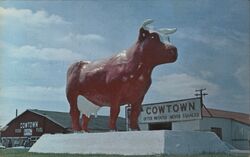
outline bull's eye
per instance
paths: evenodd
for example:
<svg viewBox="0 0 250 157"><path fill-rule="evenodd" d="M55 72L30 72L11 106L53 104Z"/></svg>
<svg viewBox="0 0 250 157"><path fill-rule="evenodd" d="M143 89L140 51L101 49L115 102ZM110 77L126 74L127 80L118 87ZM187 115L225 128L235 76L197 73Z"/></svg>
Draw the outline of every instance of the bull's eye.
<svg viewBox="0 0 250 157"><path fill-rule="evenodd" d="M145 33L142 33L142 36L145 37Z"/></svg>
<svg viewBox="0 0 250 157"><path fill-rule="evenodd" d="M159 37L157 33L152 33L150 36L151 39L158 40L159 38Z"/></svg>

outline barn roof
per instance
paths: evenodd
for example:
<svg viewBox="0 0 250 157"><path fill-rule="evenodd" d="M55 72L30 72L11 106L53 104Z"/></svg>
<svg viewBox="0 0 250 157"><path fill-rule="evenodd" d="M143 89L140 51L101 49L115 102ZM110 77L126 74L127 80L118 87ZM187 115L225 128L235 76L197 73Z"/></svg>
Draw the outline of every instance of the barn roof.
<svg viewBox="0 0 250 157"><path fill-rule="evenodd" d="M28 110L34 113L38 114L47 118L65 128L71 128L71 118L69 113L65 112L50 111L40 110L35 109L33 110ZM108 126L109 117L107 116L98 115L97 117L91 116L91 120L89 122L88 127L91 132L91 130L96 131L106 131L110 130ZM122 131L126 130L125 118L119 117L118 116L117 123L117 129Z"/></svg>
<svg viewBox="0 0 250 157"><path fill-rule="evenodd" d="M27 110L29 111L44 117L54 122L55 123L56 123L64 128L70 128L70 126L71 122L69 113L64 112L50 111L44 110L32 109Z"/></svg>
<svg viewBox="0 0 250 157"><path fill-rule="evenodd" d="M212 117L221 118L225 118L234 120L245 124L250 125L250 114L241 113L237 112L227 111L215 109L208 108L210 109L208 109L209 111L212 115ZM203 108L202 111L203 116L206 117L211 117L211 116L205 108Z"/></svg>
<svg viewBox="0 0 250 157"><path fill-rule="evenodd" d="M69 113L65 112L50 111L33 109L30 109L26 111L29 111L47 118L48 119L61 126L66 129L70 129L71 127L71 118ZM89 123L88 127L90 131L106 131L110 130L108 126L109 117L107 116L103 116L99 115L96 117L91 117L91 119L89 122ZM126 130L125 118L123 118L119 117L117 120L117 129L122 131Z"/></svg>

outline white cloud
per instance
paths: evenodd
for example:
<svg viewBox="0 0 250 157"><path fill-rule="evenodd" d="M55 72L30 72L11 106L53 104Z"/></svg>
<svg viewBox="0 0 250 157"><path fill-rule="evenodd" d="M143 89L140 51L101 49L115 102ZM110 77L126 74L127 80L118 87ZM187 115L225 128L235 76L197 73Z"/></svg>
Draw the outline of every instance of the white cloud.
<svg viewBox="0 0 250 157"><path fill-rule="evenodd" d="M193 41L205 44L211 46L209 47L218 48L222 48L224 49L229 47L233 49L233 50L240 44L242 48L246 48L245 47L249 48L249 41L248 43L249 36L236 30L227 30L219 28L214 26L214 27L207 30L205 30L202 28L196 28L198 27L190 28L186 27L179 30L178 29L178 33L176 33L177 38L179 38L183 40L187 40L193 42Z"/></svg>
<svg viewBox="0 0 250 157"><path fill-rule="evenodd" d="M76 43L74 42L84 44L86 42L103 42L105 41L104 37L101 36L97 34L85 34L87 35L77 34L69 33L69 34L61 39L61 41L65 42L66 43Z"/></svg>
<svg viewBox="0 0 250 157"><path fill-rule="evenodd" d="M15 115L14 111L15 113L15 107L14 109L12 104L8 104L4 103L4 105L0 105L0 130L2 125L3 128L11 119L12 117L13 119ZM2 100L1 103L3 103Z"/></svg>
<svg viewBox="0 0 250 157"><path fill-rule="evenodd" d="M66 102L65 93L65 87L59 87L33 86L10 86L2 88L2 92L3 91L0 96L3 98L12 99L16 99L28 101L45 101Z"/></svg>
<svg viewBox="0 0 250 157"><path fill-rule="evenodd" d="M25 59L25 58L56 61L54 60L72 61L82 59L91 59L106 56L106 53L109 52L105 44L105 38L102 36L94 33L90 34L85 34L77 33L77 29L75 33L72 33L73 27L72 23L67 21L62 17L54 14L50 14L43 10L33 11L29 9L25 9L7 8L0 7L0 28L3 28L4 35L3 35L1 40L7 44L11 44L14 49L11 49L11 53L13 57ZM8 51L9 46L5 46L4 52ZM81 55L74 52L81 52ZM87 58L82 55L90 56ZM0 48L4 46L0 46Z"/></svg>
<svg viewBox="0 0 250 157"><path fill-rule="evenodd" d="M40 60L57 61L71 61L76 60L82 57L82 56L76 53L73 53L71 50L63 48L38 48L34 46L26 45L25 46L17 47L13 48L10 53L11 53L11 56L20 59L36 59Z"/></svg>
<svg viewBox="0 0 250 157"><path fill-rule="evenodd" d="M1 101L0 110L0 125L4 126L6 124L12 119L15 117L15 109L18 109L19 113L19 114L24 111L28 109L36 109L49 110L68 111L68 107L65 92L65 86L54 87L48 86L27 86L17 85L15 86L9 86L3 87L1 88L2 92L0 94L0 103Z"/></svg>
<svg viewBox="0 0 250 157"><path fill-rule="evenodd" d="M68 33L67 35L60 38L57 38L57 42L61 45L66 48L71 49L75 51L80 52L86 56L88 56L88 58L94 56L94 58L98 58L100 56L106 56L108 51L107 47L108 43L106 43L106 39L102 36L97 34L88 34L72 33ZM91 59L93 59L92 57Z"/></svg>
<svg viewBox="0 0 250 157"><path fill-rule="evenodd" d="M195 89L206 88L209 93L212 93L209 95L213 95L217 93L218 93L219 87L215 84L202 79L197 77L194 77L184 73L180 74L176 74L166 75L159 78L154 82L151 89L157 92L161 95L167 100L172 100L194 97Z"/></svg>
<svg viewBox="0 0 250 157"><path fill-rule="evenodd" d="M234 75L237 79L241 86L249 93L250 91L250 77L249 64L245 63L246 64L243 64L238 68L234 74Z"/></svg>
<svg viewBox="0 0 250 157"><path fill-rule="evenodd" d="M207 79L208 78L212 78L214 75L211 71L203 70L201 71L200 72L202 76L202 77Z"/></svg>
<svg viewBox="0 0 250 157"><path fill-rule="evenodd" d="M6 8L0 7L0 18L1 16L0 26L2 25L11 26L8 24L22 25L28 27L42 27L47 26L53 24L70 24L70 23L64 20L61 16L55 15L50 15L45 11L41 10L34 12L32 10L28 9L22 9L10 8Z"/></svg>
<svg viewBox="0 0 250 157"><path fill-rule="evenodd" d="M195 28L189 29L191 28L185 28L187 29L179 30L179 33L177 35L180 39L191 40L191 41L200 42L205 44L214 46L215 47L220 46L224 46L226 45L228 41L224 38L219 37L221 36L216 36L208 35L198 29L193 29Z"/></svg>
<svg viewBox="0 0 250 157"><path fill-rule="evenodd" d="M70 49L80 53L84 55L81 59L86 60L94 60L106 58L109 56L110 56L114 53L110 50L110 43L107 39L102 36L98 34L86 34L74 33L70 32L64 36L56 39L57 43L68 49Z"/></svg>
<svg viewBox="0 0 250 157"><path fill-rule="evenodd" d="M247 68L242 68L244 69L239 68L238 74L242 73L244 75L236 75L239 77L239 81L242 81L242 85L248 90L246 93L241 93L232 88L228 89L223 88L214 83L198 77L196 76L191 76L185 73L179 74L175 74L167 75L160 77L153 82L152 87L152 92L156 92L157 98L161 101L172 100L177 100L187 98L194 97L195 91L197 89L204 88L208 89L205 91L210 95L205 99L204 99L206 106L212 108L218 108L226 110L236 111L241 112L245 112L245 113L249 112L249 103L250 101L249 96L249 85L247 88L247 78L249 80L249 75L245 76ZM159 100L154 100L155 101L159 101Z"/></svg>

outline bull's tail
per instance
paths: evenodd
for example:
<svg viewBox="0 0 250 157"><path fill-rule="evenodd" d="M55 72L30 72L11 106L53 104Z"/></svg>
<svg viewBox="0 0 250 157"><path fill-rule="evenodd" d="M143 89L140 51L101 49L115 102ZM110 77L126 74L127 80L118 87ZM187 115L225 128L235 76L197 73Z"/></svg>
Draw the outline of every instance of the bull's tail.
<svg viewBox="0 0 250 157"><path fill-rule="evenodd" d="M69 67L67 72L66 87L66 93L68 93L70 89L71 90L76 90L75 87L76 89L79 79L79 77L81 69L84 65L90 63L85 61L80 61L75 63L74 63Z"/></svg>
<svg viewBox="0 0 250 157"><path fill-rule="evenodd" d="M87 61L78 61L80 62L73 63L68 69L67 74L67 78L73 73L79 71L83 65L88 64L90 63Z"/></svg>

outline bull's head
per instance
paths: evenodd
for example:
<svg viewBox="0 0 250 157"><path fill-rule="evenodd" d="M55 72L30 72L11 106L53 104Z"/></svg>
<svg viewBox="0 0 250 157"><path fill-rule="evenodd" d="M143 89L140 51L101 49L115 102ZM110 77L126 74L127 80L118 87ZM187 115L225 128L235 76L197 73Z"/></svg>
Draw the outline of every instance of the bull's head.
<svg viewBox="0 0 250 157"><path fill-rule="evenodd" d="M177 58L177 48L173 45L170 42L168 35L174 33L176 30L176 28L171 29L165 28L154 30L153 30L146 26L154 21L150 19L143 22L142 27L141 26L139 34L138 41L138 42L140 46L140 50L141 54L143 57L145 62L153 66L155 66L159 64L175 62Z"/></svg>

